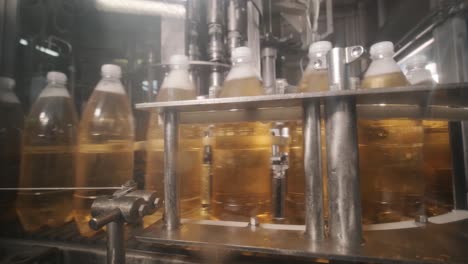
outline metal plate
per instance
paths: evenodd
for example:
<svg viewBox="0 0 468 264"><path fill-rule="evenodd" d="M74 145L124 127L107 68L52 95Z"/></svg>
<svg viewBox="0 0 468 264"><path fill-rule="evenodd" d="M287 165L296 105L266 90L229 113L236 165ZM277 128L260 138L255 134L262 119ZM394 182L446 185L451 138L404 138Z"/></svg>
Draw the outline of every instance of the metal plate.
<svg viewBox="0 0 468 264"><path fill-rule="evenodd" d="M381 231L364 231L364 243L353 248L347 247L341 247L331 241L314 242L310 241L303 236L303 231L293 230L281 230L233 226L207 225L192 223L184 223L180 229L173 231L165 231L160 221L136 236L140 242L156 244L189 247L197 246L214 250L231 250L263 254L284 255L319 259L379 263L468 263L468 252L465 248L468 243L468 220L454 223L441 225L429 224L423 227L410 229Z"/></svg>
<svg viewBox="0 0 468 264"><path fill-rule="evenodd" d="M425 119L463 120L468 119L468 97L462 93L463 89L468 89L468 84L452 84L438 85L434 87L422 86L414 86L372 89L321 92L278 95L208 99L162 102L137 104L135 108L143 110L169 110L179 112L181 123L207 123L253 121L266 121L299 120L302 116L302 105L311 100L318 100L323 103L324 99L339 97L350 97L355 98L358 105L358 112L359 118L366 119L391 118L399 118L403 117Z"/></svg>

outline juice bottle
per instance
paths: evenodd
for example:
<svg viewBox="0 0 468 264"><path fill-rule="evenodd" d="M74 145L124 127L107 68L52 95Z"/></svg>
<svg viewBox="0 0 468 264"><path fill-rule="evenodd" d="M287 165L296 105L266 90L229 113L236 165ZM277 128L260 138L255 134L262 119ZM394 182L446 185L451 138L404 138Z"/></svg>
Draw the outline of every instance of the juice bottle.
<svg viewBox="0 0 468 264"><path fill-rule="evenodd" d="M417 215L424 214L423 197L424 193L423 158L422 154L424 133L421 121L405 119L386 119L382 120L359 120L358 125L361 183L363 206L363 223L374 223L391 222L412 219ZM372 61L362 81L362 89L369 89L409 85L408 82L393 58L394 52L392 42L381 42L373 45L370 50Z"/></svg>
<svg viewBox="0 0 468 264"><path fill-rule="evenodd" d="M101 66L101 79L94 90L85 108L79 128L77 163L77 172L75 181L76 187L115 187L120 186L133 178L133 157L134 123L130 104L121 81L121 70L119 66L108 64ZM113 194L113 191L95 189L97 190L75 190L73 202L75 220L81 234L85 236L91 236L96 232L89 228L90 210L92 203L97 196Z"/></svg>
<svg viewBox="0 0 468 264"><path fill-rule="evenodd" d="M431 120L423 120L422 123L424 130L424 140L423 149L424 171L426 186L425 195L426 209L428 216L432 216L445 213L452 209L453 202L452 189L452 163L447 121ZM406 75L409 82L414 85L426 85L433 86L435 83L429 70L425 68L428 63L427 57L423 55L415 55L406 61Z"/></svg>
<svg viewBox="0 0 468 264"><path fill-rule="evenodd" d="M215 125L213 144L213 177L212 181L213 187L213 198L212 207L214 216L223 220L234 220L264 214L269 211L271 191L270 168L271 146L270 123L251 122L249 123L228 123ZM257 74L251 64L251 50L246 47L238 47L232 51L232 68L227 76L224 85L216 97L230 97L264 95L264 90Z"/></svg>
<svg viewBox="0 0 468 264"><path fill-rule="evenodd" d="M178 158L176 172L180 180L180 190L181 212L184 216L201 207L200 200L200 189L202 157L202 132L199 126L195 125L179 125L179 139ZM147 163L145 181L145 188L151 190L156 190L163 201L164 193L164 143L163 122L158 112L152 112L148 132ZM179 100L187 100L196 99L196 89L189 77L189 61L187 57L183 55L174 55L170 58L171 70L165 79L155 101L159 102ZM144 222L146 226L160 219L162 210L151 216L145 217Z"/></svg>
<svg viewBox="0 0 468 264"><path fill-rule="evenodd" d="M290 163L288 171L288 177L287 208L289 222L295 224L304 224L305 219L304 186L305 181L304 177L303 132L303 125L302 121L288 122L291 132L290 153ZM328 84L327 57L328 51L332 48L332 44L327 41L319 41L310 45L309 50L309 63L299 84L299 92L310 92L327 91L329 88ZM321 126L322 167L322 171L324 182L324 186L326 186L326 157L325 126L322 119ZM324 188L324 194L326 194L326 188ZM326 201L326 196L323 200Z"/></svg>
<svg viewBox="0 0 468 264"><path fill-rule="evenodd" d="M24 132L21 162L21 173L19 186L23 188L59 187L55 190L19 191L16 203L18 215L24 229L28 231L34 231L44 226L57 227L72 219L72 190L60 190L61 187L72 187L75 170L75 161L77 138L77 117L72 100L65 86L67 80L65 74L58 72L48 72L47 77L48 85L40 94L26 119Z"/></svg>
<svg viewBox="0 0 468 264"><path fill-rule="evenodd" d="M23 113L21 105L13 90L15 85L15 81L7 77L0 77L0 186L6 188L13 188L18 187L18 183L20 172L21 144L21 140L23 128ZM0 211L2 212L0 219L3 222L12 221L16 218L15 205L16 191L0 191Z"/></svg>

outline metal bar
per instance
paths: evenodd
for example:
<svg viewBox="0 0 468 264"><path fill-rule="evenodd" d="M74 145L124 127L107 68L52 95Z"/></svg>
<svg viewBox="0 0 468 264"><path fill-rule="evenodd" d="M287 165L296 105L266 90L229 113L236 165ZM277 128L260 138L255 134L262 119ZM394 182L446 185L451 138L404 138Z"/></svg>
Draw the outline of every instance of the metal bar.
<svg viewBox="0 0 468 264"><path fill-rule="evenodd" d="M125 264L125 246L123 222L119 221L112 221L106 225L107 229L106 231L107 245L107 264Z"/></svg>
<svg viewBox="0 0 468 264"><path fill-rule="evenodd" d="M164 214L165 228L168 230L172 230L177 229L180 223L179 216L179 189L177 175L176 171L177 163L178 132L178 126L177 113L172 111L166 111L164 114L164 210Z"/></svg>
<svg viewBox="0 0 468 264"><path fill-rule="evenodd" d="M466 166L465 162L463 162L465 155L464 151L466 143L463 139L463 130L461 122L449 122L449 130L452 159L453 165L452 163L453 173L452 181L453 195L453 206L455 210L461 210L468 209L467 198L467 183L465 175L466 170Z"/></svg>
<svg viewBox="0 0 468 264"><path fill-rule="evenodd" d="M347 246L358 246L362 241L361 210L360 188L357 133L357 117L355 100L351 97L342 97L325 99L326 144L327 154L327 166L328 212L329 235L331 239L337 241L341 244ZM329 52L328 57L329 66L328 75L330 90L348 90L348 84L345 68L347 55L345 48L334 48Z"/></svg>
<svg viewBox="0 0 468 264"><path fill-rule="evenodd" d="M468 107L468 96L464 95L460 96L460 92L468 88L468 83L452 83L450 84L441 84L434 86L420 85L373 89L337 90L318 92L285 94L254 96L222 98L195 100L187 100L149 103L143 103L135 105L137 109L172 108L180 112L203 111L242 109L254 109L270 107L282 107L301 106L304 101L312 99L321 99L337 97L347 97L352 96L356 98L356 104L381 106L392 105L419 105L424 108L430 102L424 102L424 98L431 98L430 105L453 107Z"/></svg>
<svg viewBox="0 0 468 264"><path fill-rule="evenodd" d="M303 130L304 136L304 159L305 181L305 215L306 235L313 240L320 240L324 238L323 187L322 171L321 152L320 113L320 101L312 101L304 105L304 126Z"/></svg>
<svg viewBox="0 0 468 264"><path fill-rule="evenodd" d="M65 190L121 190L127 188L122 186L121 186L119 187L35 187L27 188L29 187L13 188L0 188L0 191L16 191L14 190L23 191L44 191Z"/></svg>

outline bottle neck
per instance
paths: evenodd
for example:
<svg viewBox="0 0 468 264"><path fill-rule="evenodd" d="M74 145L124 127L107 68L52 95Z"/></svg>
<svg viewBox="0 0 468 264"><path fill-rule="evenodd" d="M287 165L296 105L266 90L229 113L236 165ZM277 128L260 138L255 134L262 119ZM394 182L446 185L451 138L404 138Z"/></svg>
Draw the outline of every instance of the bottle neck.
<svg viewBox="0 0 468 264"><path fill-rule="evenodd" d="M103 75L101 76L103 80L112 81L120 81L120 77L118 77L110 75Z"/></svg>

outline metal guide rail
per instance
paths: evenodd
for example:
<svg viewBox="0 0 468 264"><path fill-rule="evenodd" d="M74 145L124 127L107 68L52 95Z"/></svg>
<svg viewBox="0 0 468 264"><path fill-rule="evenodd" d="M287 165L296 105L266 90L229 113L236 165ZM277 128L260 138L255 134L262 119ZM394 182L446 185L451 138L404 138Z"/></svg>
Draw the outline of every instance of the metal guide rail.
<svg viewBox="0 0 468 264"><path fill-rule="evenodd" d="M331 91L322 92L240 97L192 100L148 103L137 104L136 108L142 110L153 110L158 109L175 111L179 113L179 123L212 123L254 121L271 121L298 120L302 118L302 106L305 102L316 99L323 100L329 98L352 97L356 99L358 117L362 119L403 118L453 120L468 120L468 83L454 83L452 84L440 84L433 86L422 85L386 88Z"/></svg>

